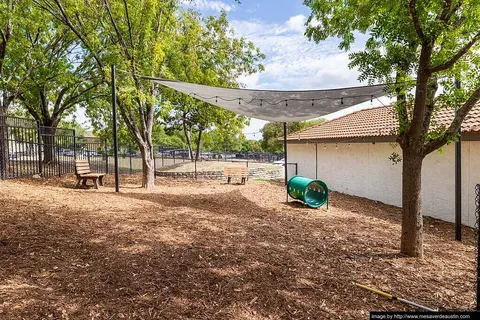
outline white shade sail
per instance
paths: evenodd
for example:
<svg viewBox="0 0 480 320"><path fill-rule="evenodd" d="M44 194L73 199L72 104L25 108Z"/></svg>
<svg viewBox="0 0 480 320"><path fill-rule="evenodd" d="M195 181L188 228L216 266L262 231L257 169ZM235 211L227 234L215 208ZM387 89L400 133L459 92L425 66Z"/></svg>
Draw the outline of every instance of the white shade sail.
<svg viewBox="0 0 480 320"><path fill-rule="evenodd" d="M249 117L275 122L295 122L313 119L368 101L381 97L386 95L384 84L368 86L321 90L289 91L258 90L223 88L149 77L143 77L157 82L162 85L186 94L203 101Z"/></svg>

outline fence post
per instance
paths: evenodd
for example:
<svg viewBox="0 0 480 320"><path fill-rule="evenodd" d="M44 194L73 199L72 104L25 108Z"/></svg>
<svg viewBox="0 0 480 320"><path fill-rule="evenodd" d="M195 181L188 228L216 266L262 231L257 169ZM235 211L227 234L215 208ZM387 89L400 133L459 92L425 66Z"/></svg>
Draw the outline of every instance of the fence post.
<svg viewBox="0 0 480 320"><path fill-rule="evenodd" d="M164 150L162 147L161 152L162 166L163 168L164 164Z"/></svg>
<svg viewBox="0 0 480 320"><path fill-rule="evenodd" d="M39 168L39 173L41 176L43 167L42 164L42 145L41 132L41 128L40 123L37 119L37 138L38 150Z"/></svg>
<svg viewBox="0 0 480 320"><path fill-rule="evenodd" d="M132 163L132 147L130 143L129 146L129 160L130 170L130 174L131 176L133 172Z"/></svg>
<svg viewBox="0 0 480 320"><path fill-rule="evenodd" d="M155 153L154 150L152 155L153 157L154 171L154 177L156 177L156 170L157 172L156 167L156 162Z"/></svg>
<svg viewBox="0 0 480 320"><path fill-rule="evenodd" d="M106 167L106 174L110 173L109 172L108 157L108 143L106 139L105 142L105 151Z"/></svg>
<svg viewBox="0 0 480 320"><path fill-rule="evenodd" d="M58 142L57 142L55 138L55 146L57 150L56 155L57 153L57 158L58 172L58 176L61 177L62 168L60 158L60 151ZM56 136L55 137L56 139Z"/></svg>
<svg viewBox="0 0 480 320"><path fill-rule="evenodd" d="M7 164L9 160L9 156L8 135L6 123L7 121L6 115L0 115L0 179L2 180L7 178Z"/></svg>

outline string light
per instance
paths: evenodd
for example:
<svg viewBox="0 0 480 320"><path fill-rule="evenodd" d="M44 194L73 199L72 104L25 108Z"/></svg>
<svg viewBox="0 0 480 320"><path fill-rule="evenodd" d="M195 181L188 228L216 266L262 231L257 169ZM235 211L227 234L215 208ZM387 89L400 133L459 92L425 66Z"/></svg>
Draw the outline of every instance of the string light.
<svg viewBox="0 0 480 320"><path fill-rule="evenodd" d="M344 103L343 100L343 96L341 99L341 105L345 104Z"/></svg>
<svg viewBox="0 0 480 320"><path fill-rule="evenodd" d="M312 106L314 106L314 99L312 99Z"/></svg>

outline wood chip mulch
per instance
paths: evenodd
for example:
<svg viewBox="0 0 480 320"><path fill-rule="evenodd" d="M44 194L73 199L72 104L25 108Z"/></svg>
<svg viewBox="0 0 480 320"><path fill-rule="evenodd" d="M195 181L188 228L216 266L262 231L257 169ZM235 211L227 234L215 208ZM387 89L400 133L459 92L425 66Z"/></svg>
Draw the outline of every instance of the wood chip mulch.
<svg viewBox="0 0 480 320"><path fill-rule="evenodd" d="M0 181L0 319L321 319L369 319L369 311L415 310L353 286L353 282L358 282L434 308L453 310L474 308L475 295L475 235L471 228L463 228L463 242L455 242L453 224L425 218L425 259L416 259L398 254L400 242L400 209L377 202L332 192L329 210L306 208L298 203L286 203L282 183L250 180L246 185L228 185L223 182L156 179L157 187L151 193L141 189L139 176L122 176L121 193L115 194L110 175L104 188L97 189L73 189L74 177L67 177L43 180Z"/></svg>

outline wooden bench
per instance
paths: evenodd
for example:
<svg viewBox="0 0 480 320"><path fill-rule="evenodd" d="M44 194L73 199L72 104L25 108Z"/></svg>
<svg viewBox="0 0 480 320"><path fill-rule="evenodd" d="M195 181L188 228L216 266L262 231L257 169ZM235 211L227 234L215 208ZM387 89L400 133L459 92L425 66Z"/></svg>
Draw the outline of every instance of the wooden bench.
<svg viewBox="0 0 480 320"><path fill-rule="evenodd" d="M96 189L98 189L98 185L103 186L103 179L105 175L104 173L95 173L91 172L90 166L88 160L75 160L75 172L77 180L75 187L76 188L80 187L79 186L82 181L82 185L86 185L87 180L92 180Z"/></svg>
<svg viewBox="0 0 480 320"><path fill-rule="evenodd" d="M241 177L241 180L242 184L245 184L246 179L248 176L248 167L225 167L224 170L224 174L227 178L227 183L230 184L231 182L231 178L235 176Z"/></svg>

